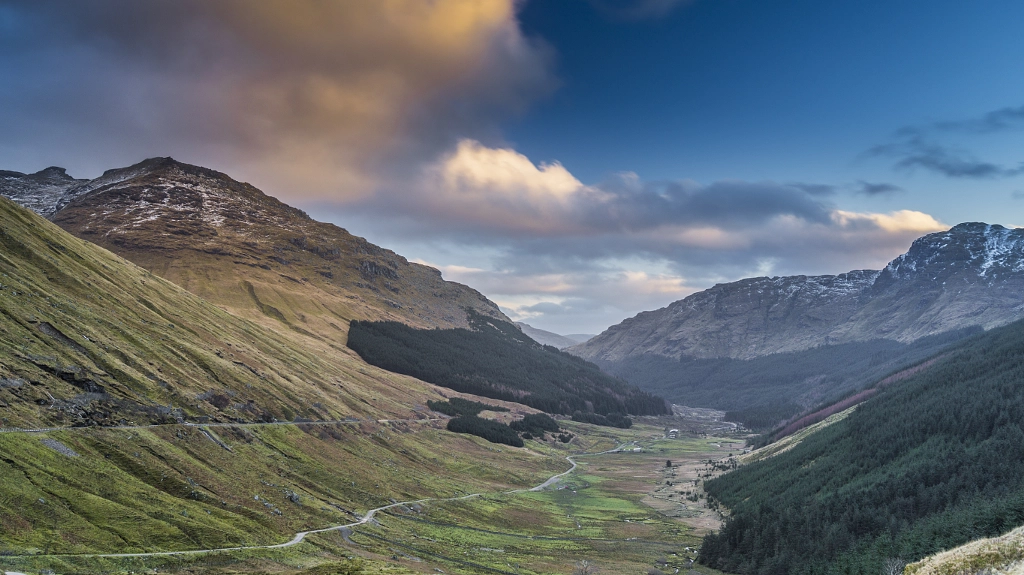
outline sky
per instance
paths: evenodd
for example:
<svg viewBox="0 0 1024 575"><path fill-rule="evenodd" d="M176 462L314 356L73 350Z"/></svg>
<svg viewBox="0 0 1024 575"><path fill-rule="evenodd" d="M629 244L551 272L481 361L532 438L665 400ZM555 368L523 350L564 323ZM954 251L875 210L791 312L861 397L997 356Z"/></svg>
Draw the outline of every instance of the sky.
<svg viewBox="0 0 1024 575"><path fill-rule="evenodd" d="M81 179L159 155L214 168L409 258L439 268L447 279L472 285L497 303L511 317L557 333L594 333L645 310L656 309L717 283L755 276L832 274L857 269L880 269L918 237L968 220L1024 226L1024 35L1024 3L1012 1L798 0L391 0L343 2L320 0L98 0L92 1L0 0L0 168L30 173L57 164Z"/></svg>

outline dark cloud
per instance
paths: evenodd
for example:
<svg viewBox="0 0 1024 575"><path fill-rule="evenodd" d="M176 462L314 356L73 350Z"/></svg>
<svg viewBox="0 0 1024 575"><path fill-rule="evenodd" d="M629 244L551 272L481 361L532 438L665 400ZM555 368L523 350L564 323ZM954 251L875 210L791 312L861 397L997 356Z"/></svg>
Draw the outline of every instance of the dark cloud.
<svg viewBox="0 0 1024 575"><path fill-rule="evenodd" d="M206 0L94 1L17 0L0 4L0 77L18 80L0 85L0 155L5 167L31 171L58 161L80 176L158 155L214 166L286 198L354 196L371 192L381 183L451 147L461 137L495 140L499 123L554 87L550 48L521 34L512 0L398 0L391 2L325 2L317 0Z"/></svg>
<svg viewBox="0 0 1024 575"><path fill-rule="evenodd" d="M895 193L904 192L903 188L896 185L882 182L878 183L874 183L861 180L858 183L858 188L856 189L856 193L871 196L891 195Z"/></svg>
<svg viewBox="0 0 1024 575"><path fill-rule="evenodd" d="M829 220L830 205L811 197L801 188L769 182L721 181L707 185L685 182L653 182L639 186L606 184L600 187L601 191L612 194L612 199L592 203L583 210L589 225L603 230L618 229L637 231L678 224L726 226L750 225L781 216L792 216L806 221L823 223Z"/></svg>
<svg viewBox="0 0 1024 575"><path fill-rule="evenodd" d="M1016 176L1024 172L1024 164L1014 168L976 159L970 153L952 149L928 140L921 136L913 136L903 141L874 147L865 154L870 157L891 157L897 159L894 167L904 170L923 169L952 178L985 179Z"/></svg>
<svg viewBox="0 0 1024 575"><path fill-rule="evenodd" d="M889 157L896 160L894 167L904 170L924 169L950 178L973 179L987 179L1018 176L1024 172L1024 161L1017 167L1003 165L978 159L968 151L956 149L939 141L952 136L973 134L978 135L991 134L1024 128L1024 106L998 109L976 118L954 121L944 121L904 127L897 131L892 142L875 146L863 154L867 157Z"/></svg>
<svg viewBox="0 0 1024 575"><path fill-rule="evenodd" d="M518 308L522 312L543 314L548 316L561 315L577 315L592 312L600 308L601 304L591 299L579 298L569 298L559 303L549 302L543 302Z"/></svg>

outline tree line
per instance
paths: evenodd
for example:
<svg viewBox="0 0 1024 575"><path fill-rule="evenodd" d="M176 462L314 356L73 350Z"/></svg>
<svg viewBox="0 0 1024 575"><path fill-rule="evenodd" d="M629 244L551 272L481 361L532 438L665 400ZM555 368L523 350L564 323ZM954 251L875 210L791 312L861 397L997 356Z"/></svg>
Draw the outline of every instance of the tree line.
<svg viewBox="0 0 1024 575"><path fill-rule="evenodd" d="M596 365L549 346L542 346L524 335L516 326L467 310L471 329L416 329L398 322L352 321L347 344L367 362L387 370L408 375L457 391L496 399L519 402L548 413L571 414L576 411L606 415L615 414L656 415L668 413L668 407L663 399L603 372Z"/></svg>

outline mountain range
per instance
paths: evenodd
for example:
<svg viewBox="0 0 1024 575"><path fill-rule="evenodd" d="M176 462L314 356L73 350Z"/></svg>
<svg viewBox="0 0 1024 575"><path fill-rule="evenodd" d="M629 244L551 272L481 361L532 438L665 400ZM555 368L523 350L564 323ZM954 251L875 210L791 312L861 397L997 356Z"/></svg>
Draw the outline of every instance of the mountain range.
<svg viewBox="0 0 1024 575"><path fill-rule="evenodd" d="M582 344L566 349L639 386L679 404L728 410L731 419L755 428L768 428L788 418L854 391L890 373L922 360L978 330L991 329L1024 317L1024 230L980 223L963 223L943 232L923 236L881 270L860 270L834 276L757 277L714 286L655 311L645 312L626 320Z"/></svg>
<svg viewBox="0 0 1024 575"><path fill-rule="evenodd" d="M570 351L585 358L615 361L646 354L669 357L750 359L775 353L799 351L818 346L883 339L907 343L931 335L975 325L988 329L1024 317L1024 230L980 223L962 223L945 232L929 234L915 241L907 252L894 259L883 270L859 270L833 276L758 277L718 285L675 302L662 309L642 313L608 329Z"/></svg>

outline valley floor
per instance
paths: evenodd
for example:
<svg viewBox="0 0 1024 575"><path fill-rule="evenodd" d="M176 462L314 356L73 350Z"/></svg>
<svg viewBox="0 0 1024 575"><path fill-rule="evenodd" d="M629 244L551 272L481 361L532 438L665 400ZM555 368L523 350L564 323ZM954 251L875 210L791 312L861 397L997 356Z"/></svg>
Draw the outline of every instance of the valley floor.
<svg viewBox="0 0 1024 575"><path fill-rule="evenodd" d="M715 437L664 439L664 425L680 425L675 418L650 419L627 431L565 422L577 436L571 444L529 442L527 449L514 449L440 431L434 422L404 422L199 429L194 426L165 426L155 429L86 429L0 435L4 477L0 477L0 504L3 514L0 568L12 571L69 573L169 571L203 573L275 572L280 573L571 573L576 562L587 560L605 573L687 572L708 572L691 564L704 531L716 525L718 513L707 508L693 479L709 471L709 463L738 452L739 441ZM578 466L550 485L544 479L565 472L569 454ZM241 549L194 553L200 548L245 547Z"/></svg>

